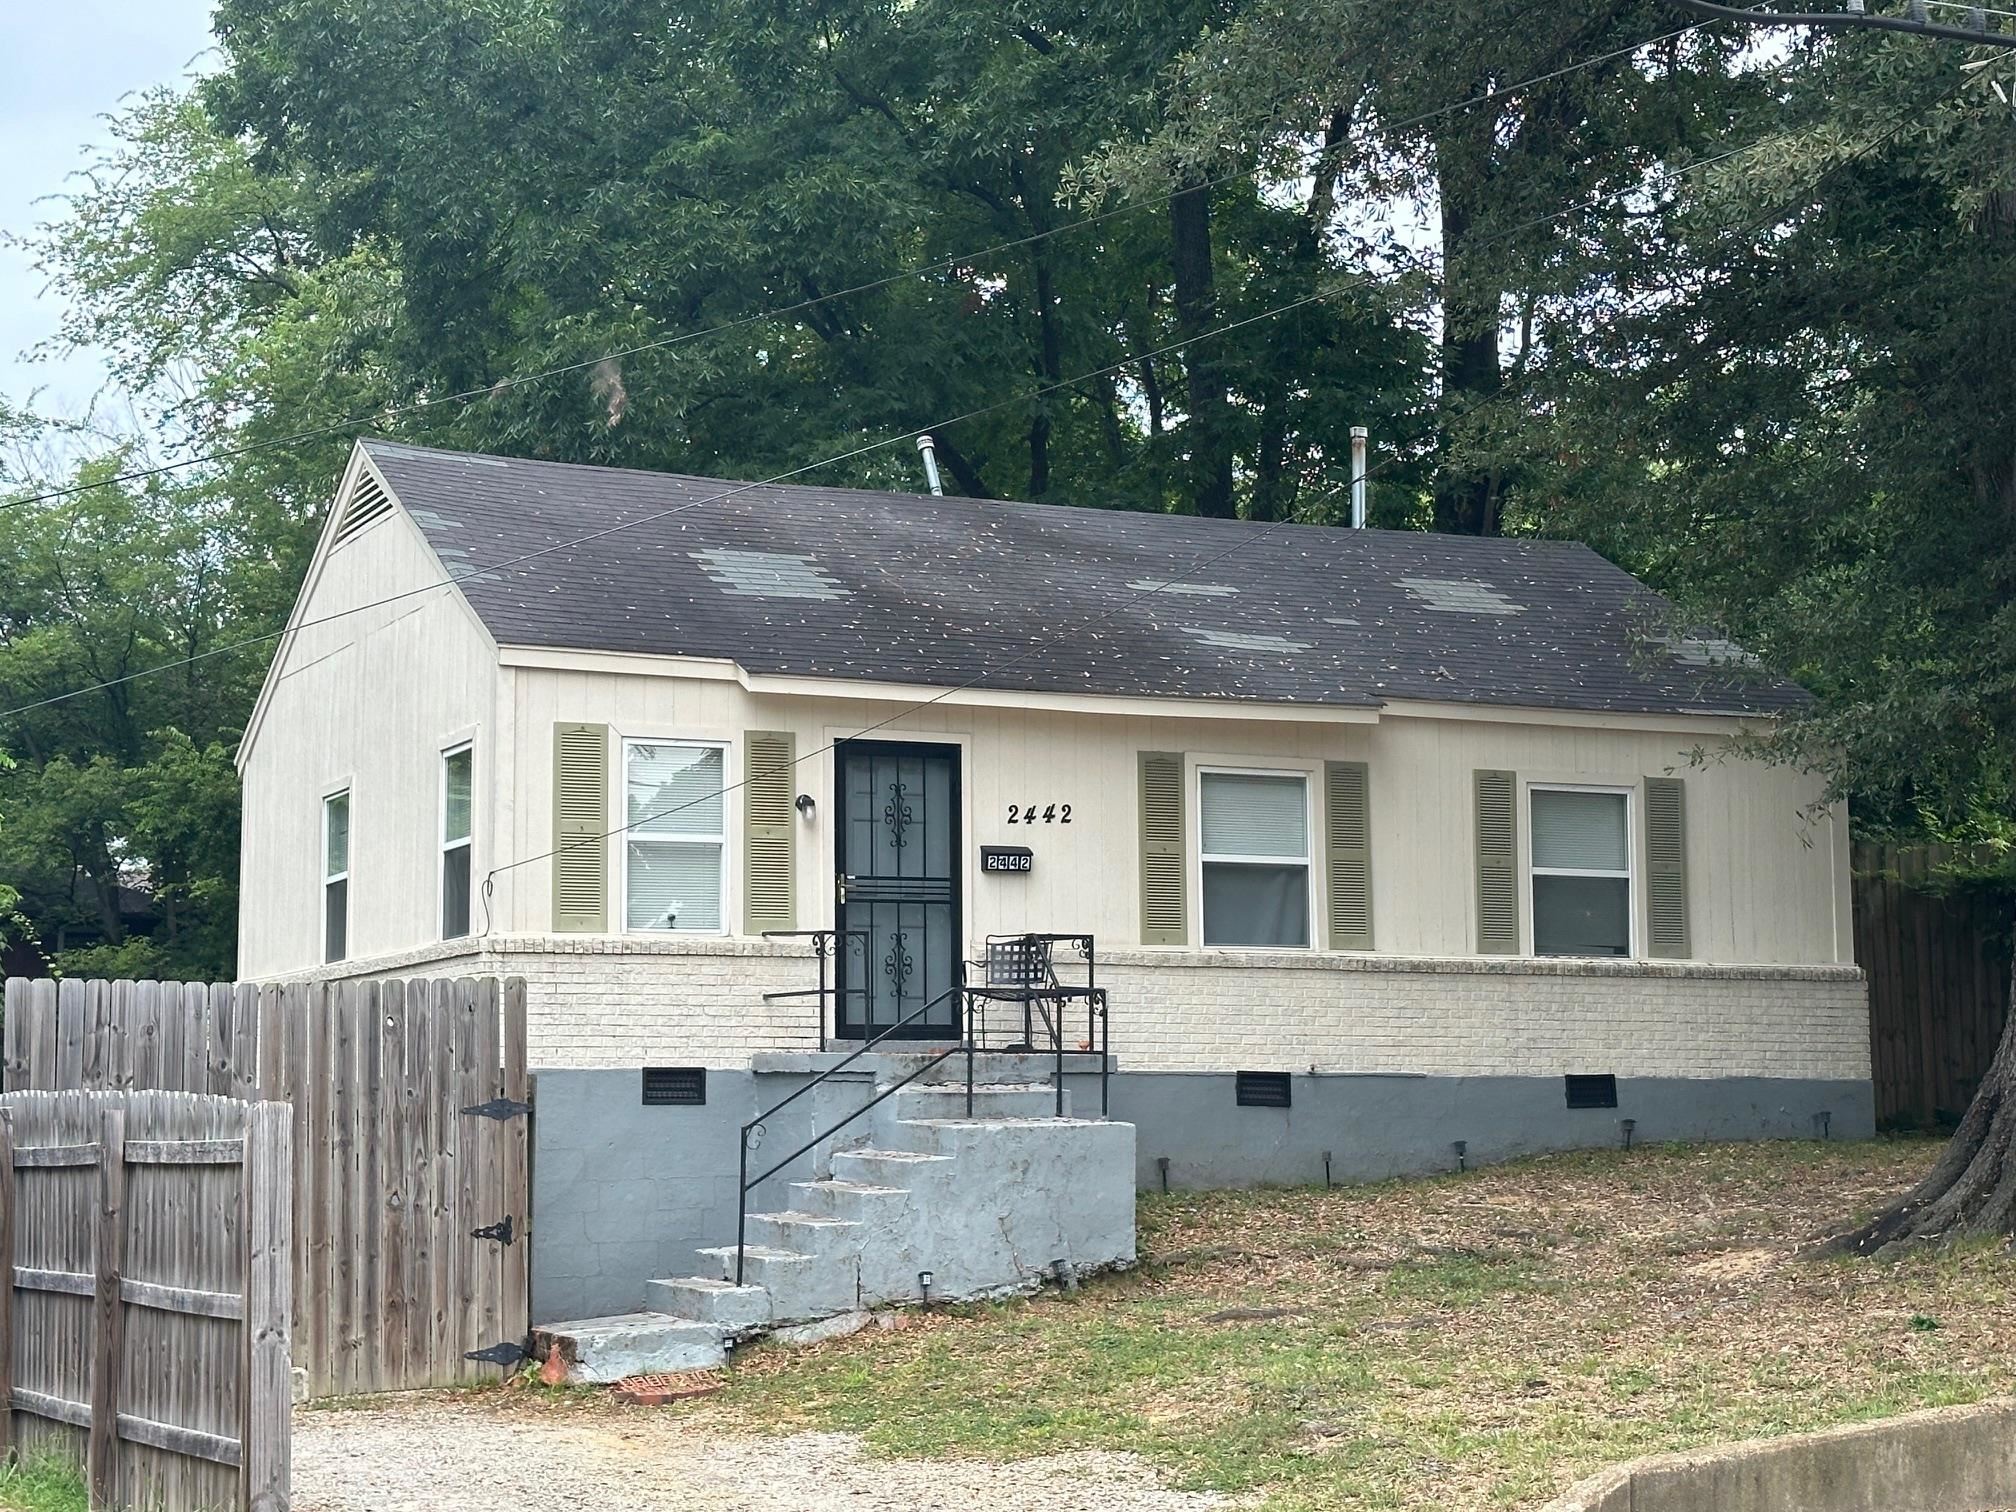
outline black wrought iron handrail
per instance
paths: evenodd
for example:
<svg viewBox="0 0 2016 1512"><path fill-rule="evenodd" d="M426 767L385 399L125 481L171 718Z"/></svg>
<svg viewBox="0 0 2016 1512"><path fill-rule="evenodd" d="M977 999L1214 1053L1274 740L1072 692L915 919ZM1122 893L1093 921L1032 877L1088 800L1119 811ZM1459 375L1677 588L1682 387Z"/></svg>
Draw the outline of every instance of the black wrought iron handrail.
<svg viewBox="0 0 2016 1512"><path fill-rule="evenodd" d="M973 1103L970 1024L965 1013L961 1014L959 1042L945 1048L901 1080L880 1091L876 1096L753 1179L748 1176L749 1135L766 1121L829 1080L896 1033L943 1004L948 999L964 1000L967 991L963 983L954 985L874 1035L841 1061L817 1074L812 1080L742 1126L740 1134L740 1188L735 1275L735 1285L743 1285L749 1192L828 1139L836 1135L879 1104L962 1050L969 1052L967 1101L969 1114Z"/></svg>

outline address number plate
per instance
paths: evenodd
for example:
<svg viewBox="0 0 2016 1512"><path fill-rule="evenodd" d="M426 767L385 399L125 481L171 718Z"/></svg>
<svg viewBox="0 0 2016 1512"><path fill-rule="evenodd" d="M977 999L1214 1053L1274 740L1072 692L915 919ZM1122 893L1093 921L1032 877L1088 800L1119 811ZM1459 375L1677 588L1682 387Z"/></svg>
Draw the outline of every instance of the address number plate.
<svg viewBox="0 0 2016 1512"><path fill-rule="evenodd" d="M982 873L1030 873L1033 869L1033 853L1028 847L994 846L983 846L981 851Z"/></svg>

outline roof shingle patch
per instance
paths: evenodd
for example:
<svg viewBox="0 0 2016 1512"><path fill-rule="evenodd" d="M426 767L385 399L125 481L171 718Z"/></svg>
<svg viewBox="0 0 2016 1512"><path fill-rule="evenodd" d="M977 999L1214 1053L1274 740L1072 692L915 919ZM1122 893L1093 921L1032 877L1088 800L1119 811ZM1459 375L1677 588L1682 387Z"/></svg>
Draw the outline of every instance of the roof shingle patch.
<svg viewBox="0 0 2016 1512"><path fill-rule="evenodd" d="M1164 581L1152 579L1136 579L1125 585L1131 590L1144 593L1166 593L1218 597L1235 595L1239 590L1231 586L1181 581Z"/></svg>
<svg viewBox="0 0 2016 1512"><path fill-rule="evenodd" d="M1396 580L1409 594L1432 609L1445 612L1502 615L1512 615L1524 612L1526 606L1516 603L1487 583L1472 580L1445 578L1405 577Z"/></svg>
<svg viewBox="0 0 2016 1512"><path fill-rule="evenodd" d="M1202 644L1225 649L1292 654L1313 649L1309 643L1295 641L1276 635L1231 632L1184 625L1181 630Z"/></svg>
<svg viewBox="0 0 2016 1512"><path fill-rule="evenodd" d="M846 597L849 591L819 567L813 556L761 551L715 549L688 553L693 559L700 562L707 577L731 594L751 597L825 600Z"/></svg>

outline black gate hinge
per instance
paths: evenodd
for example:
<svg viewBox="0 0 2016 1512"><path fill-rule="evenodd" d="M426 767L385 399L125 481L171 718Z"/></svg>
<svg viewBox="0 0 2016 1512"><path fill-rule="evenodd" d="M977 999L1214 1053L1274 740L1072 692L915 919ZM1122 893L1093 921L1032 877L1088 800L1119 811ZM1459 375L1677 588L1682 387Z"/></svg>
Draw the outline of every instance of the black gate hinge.
<svg viewBox="0 0 2016 1512"><path fill-rule="evenodd" d="M530 1114L532 1110L531 1104L500 1097L496 1097L485 1103L461 1108L463 1115L486 1117L500 1122Z"/></svg>
<svg viewBox="0 0 2016 1512"><path fill-rule="evenodd" d="M519 1343L506 1341L478 1350L465 1353L464 1359L485 1363L507 1368L533 1358Z"/></svg>
<svg viewBox="0 0 2016 1512"><path fill-rule="evenodd" d="M493 1240L509 1247L514 1241L514 1216L508 1215L496 1223L472 1230L470 1234L470 1238Z"/></svg>

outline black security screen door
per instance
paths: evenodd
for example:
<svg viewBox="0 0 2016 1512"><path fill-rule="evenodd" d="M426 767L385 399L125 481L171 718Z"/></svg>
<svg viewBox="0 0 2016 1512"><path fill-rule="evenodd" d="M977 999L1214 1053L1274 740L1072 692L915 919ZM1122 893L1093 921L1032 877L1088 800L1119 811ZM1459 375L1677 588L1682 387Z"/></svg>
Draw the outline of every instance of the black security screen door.
<svg viewBox="0 0 2016 1512"><path fill-rule="evenodd" d="M843 934L837 954L836 1037L861 1039L892 1026L927 1003L945 999L900 1032L900 1037L943 1040L957 1037L957 999L945 995L958 983L961 936L960 896L959 750L957 746L850 741L837 746L837 919Z"/></svg>

